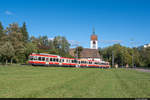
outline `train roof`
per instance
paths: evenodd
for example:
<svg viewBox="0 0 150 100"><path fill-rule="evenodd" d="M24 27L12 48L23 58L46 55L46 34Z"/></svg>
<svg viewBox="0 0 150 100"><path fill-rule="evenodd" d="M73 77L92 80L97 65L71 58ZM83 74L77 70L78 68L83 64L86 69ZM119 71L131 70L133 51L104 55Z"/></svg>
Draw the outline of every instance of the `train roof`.
<svg viewBox="0 0 150 100"><path fill-rule="evenodd" d="M41 53L33 53L29 56L39 56L52 57L59 57L61 56L51 54Z"/></svg>
<svg viewBox="0 0 150 100"><path fill-rule="evenodd" d="M75 58L69 58L65 57L61 57L59 58L66 59L70 59L75 60Z"/></svg>

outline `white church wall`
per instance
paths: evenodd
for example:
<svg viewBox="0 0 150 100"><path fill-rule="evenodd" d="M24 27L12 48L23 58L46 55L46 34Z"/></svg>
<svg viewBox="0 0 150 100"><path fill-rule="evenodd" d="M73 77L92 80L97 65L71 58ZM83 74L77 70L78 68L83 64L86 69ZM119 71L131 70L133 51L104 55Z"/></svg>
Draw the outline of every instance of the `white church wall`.
<svg viewBox="0 0 150 100"><path fill-rule="evenodd" d="M94 40L91 40L90 43L90 48L93 49L98 49L98 41ZM93 45L93 41L95 41L95 44L94 44ZM93 46L95 45L95 47Z"/></svg>

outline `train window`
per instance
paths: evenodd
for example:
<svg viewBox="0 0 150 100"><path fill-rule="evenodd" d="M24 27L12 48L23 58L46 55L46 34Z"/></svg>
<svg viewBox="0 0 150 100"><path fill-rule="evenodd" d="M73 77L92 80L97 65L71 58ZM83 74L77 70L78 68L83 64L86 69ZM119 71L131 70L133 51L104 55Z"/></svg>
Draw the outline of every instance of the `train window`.
<svg viewBox="0 0 150 100"><path fill-rule="evenodd" d="M73 60L73 63L76 63L76 60Z"/></svg>
<svg viewBox="0 0 150 100"><path fill-rule="evenodd" d="M45 57L42 57L42 61L45 61Z"/></svg>
<svg viewBox="0 0 150 100"><path fill-rule="evenodd" d="M50 62L51 61L54 59L50 58Z"/></svg>
<svg viewBox="0 0 150 100"><path fill-rule="evenodd" d="M80 64L82 62L79 61L78 63Z"/></svg>
<svg viewBox="0 0 150 100"><path fill-rule="evenodd" d="M38 57L38 60L41 61L41 57Z"/></svg>
<svg viewBox="0 0 150 100"><path fill-rule="evenodd" d="M72 63L75 63L75 60L72 60Z"/></svg>
<svg viewBox="0 0 150 100"><path fill-rule="evenodd" d="M56 62L58 62L58 59L56 59Z"/></svg>
<svg viewBox="0 0 150 100"><path fill-rule="evenodd" d="M37 60L37 56L34 56L34 60Z"/></svg>
<svg viewBox="0 0 150 100"><path fill-rule="evenodd" d="M62 62L64 62L64 59L62 59Z"/></svg>
<svg viewBox="0 0 150 100"><path fill-rule="evenodd" d="M55 62L55 58L53 58L54 63Z"/></svg>
<svg viewBox="0 0 150 100"><path fill-rule="evenodd" d="M30 56L29 59L32 60L33 60L33 56Z"/></svg>

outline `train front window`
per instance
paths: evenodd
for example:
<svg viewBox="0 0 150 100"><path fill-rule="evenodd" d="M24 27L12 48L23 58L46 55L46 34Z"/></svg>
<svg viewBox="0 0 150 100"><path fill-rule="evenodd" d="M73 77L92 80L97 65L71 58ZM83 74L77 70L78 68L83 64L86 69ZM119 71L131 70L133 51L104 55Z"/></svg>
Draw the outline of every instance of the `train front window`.
<svg viewBox="0 0 150 100"><path fill-rule="evenodd" d="M34 56L34 60L38 60L37 56Z"/></svg>
<svg viewBox="0 0 150 100"><path fill-rule="evenodd" d="M29 60L33 60L33 56L31 56L30 55Z"/></svg>

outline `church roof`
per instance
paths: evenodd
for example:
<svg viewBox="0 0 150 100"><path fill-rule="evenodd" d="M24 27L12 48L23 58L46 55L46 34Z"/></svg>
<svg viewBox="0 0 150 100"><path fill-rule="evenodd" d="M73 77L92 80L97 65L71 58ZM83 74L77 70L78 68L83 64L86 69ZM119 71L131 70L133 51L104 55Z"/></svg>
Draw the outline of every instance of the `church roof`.
<svg viewBox="0 0 150 100"><path fill-rule="evenodd" d="M91 40L98 40L97 35L93 34L91 36Z"/></svg>
<svg viewBox="0 0 150 100"><path fill-rule="evenodd" d="M91 40L98 40L97 35L95 33L95 28L93 28L93 34L91 36Z"/></svg>
<svg viewBox="0 0 150 100"><path fill-rule="evenodd" d="M80 57L83 58L100 58L100 55L97 49L95 49L83 48L83 49L80 54ZM70 50L69 52L71 53L69 54L75 57L74 50L75 52L75 48L71 49Z"/></svg>

